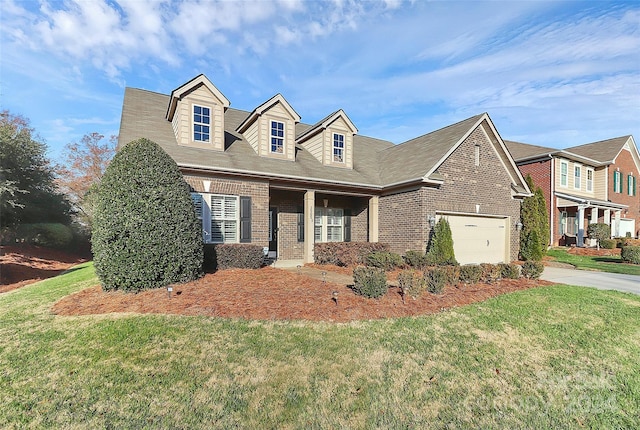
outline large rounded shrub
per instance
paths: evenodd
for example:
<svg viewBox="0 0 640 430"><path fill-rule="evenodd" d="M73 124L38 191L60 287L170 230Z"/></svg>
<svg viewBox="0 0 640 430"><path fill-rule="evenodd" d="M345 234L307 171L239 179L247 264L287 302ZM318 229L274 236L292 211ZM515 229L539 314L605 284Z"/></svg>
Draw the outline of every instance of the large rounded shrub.
<svg viewBox="0 0 640 430"><path fill-rule="evenodd" d="M92 237L92 247L96 271L104 290L119 290L134 292L193 280L202 276L203 256L201 225L197 219L187 186L175 162L156 144L146 139L139 139L124 146L116 155L106 170L98 191Z"/></svg>

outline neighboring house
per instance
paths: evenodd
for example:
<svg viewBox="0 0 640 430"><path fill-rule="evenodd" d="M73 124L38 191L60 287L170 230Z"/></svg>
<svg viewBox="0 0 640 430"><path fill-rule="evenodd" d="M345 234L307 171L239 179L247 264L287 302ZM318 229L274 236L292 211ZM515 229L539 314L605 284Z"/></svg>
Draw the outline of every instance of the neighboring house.
<svg viewBox="0 0 640 430"><path fill-rule="evenodd" d="M383 140L362 136L344 111L337 110L313 125L303 124L299 115L280 93L249 112L230 108L230 102L204 75L200 75L166 95L128 87L125 92L119 140L119 145L144 137L156 142L175 160L191 188L198 216L202 220L204 241L208 243L251 243L261 245L279 263L295 261L313 262L313 247L316 242L364 241L388 243L393 251L425 250L433 224L441 217L447 217L451 225L457 259L461 262L507 262L518 258L519 246L518 222L521 199L531 194L488 114L484 113L398 145Z"/></svg>
<svg viewBox="0 0 640 430"><path fill-rule="evenodd" d="M640 196L638 195L637 184L640 173L640 156L632 135L572 147L561 150L509 141L505 141L523 176L530 175L536 185L542 188L547 204L551 229L550 244L555 245L584 245L587 225L598 222L610 225L612 237L624 236L628 233L633 237L638 237L640 225Z"/></svg>

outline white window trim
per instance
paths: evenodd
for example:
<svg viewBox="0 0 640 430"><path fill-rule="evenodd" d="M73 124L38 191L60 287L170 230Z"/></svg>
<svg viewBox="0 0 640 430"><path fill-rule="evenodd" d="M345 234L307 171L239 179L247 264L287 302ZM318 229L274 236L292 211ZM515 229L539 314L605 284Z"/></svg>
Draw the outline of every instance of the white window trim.
<svg viewBox="0 0 640 430"><path fill-rule="evenodd" d="M560 164L560 186L565 188L568 187L569 172L568 169L568 162L561 159ZM564 177L565 183L563 183L563 176L562 169L563 171L563 166L566 167L566 172Z"/></svg>
<svg viewBox="0 0 640 430"><path fill-rule="evenodd" d="M191 103L191 131L190 129L191 136L191 141L201 143L212 143L213 127L212 123L213 109L211 108L213 107L198 103ZM209 109L209 123L203 123L195 121L195 107L197 107ZM209 127L208 140L195 140L195 125L207 126Z"/></svg>
<svg viewBox="0 0 640 430"><path fill-rule="evenodd" d="M575 163L574 162L574 166L573 179L574 184L573 188L577 190L580 190L582 185L582 165Z"/></svg>
<svg viewBox="0 0 640 430"><path fill-rule="evenodd" d="M594 188L594 183L595 173L593 168L586 167L586 191L589 192L593 192ZM589 174L591 174L591 179L589 179Z"/></svg>
<svg viewBox="0 0 640 430"><path fill-rule="evenodd" d="M613 180L614 184L613 185L613 192L616 193L622 193L622 174L620 171L616 170L615 172L614 170ZM619 180L617 182L616 177L617 176Z"/></svg>
<svg viewBox="0 0 640 430"><path fill-rule="evenodd" d="M316 207L314 215L314 240L316 243L333 242L344 242L344 209L340 208L326 208ZM329 240L329 228L334 228L339 227L340 235L339 240ZM339 218L339 223L330 223L329 211L335 211L338 212L332 216L335 218ZM316 230L319 226L321 232L319 240L316 236Z"/></svg>
<svg viewBox="0 0 640 430"><path fill-rule="evenodd" d="M627 176L627 194L628 196L632 196L636 195L633 193L633 183L634 175L630 173Z"/></svg>
<svg viewBox="0 0 640 430"><path fill-rule="evenodd" d="M346 156L345 152L346 146L346 135L341 133L337 133L335 132L333 133L332 134L332 152L331 156L333 161L331 162L344 164ZM336 137L341 135L342 139L342 145L344 146L340 147L336 146ZM335 150L338 149L341 151L341 158L340 160L336 160L335 155Z"/></svg>
<svg viewBox="0 0 640 430"><path fill-rule="evenodd" d="M286 122L275 119L269 119L269 142L268 140L269 147L269 153L274 154L285 155L286 139ZM272 135L273 129L273 123L277 123L282 124L283 136L281 137ZM273 151L272 140L273 138L282 139L282 152Z"/></svg>
<svg viewBox="0 0 640 430"><path fill-rule="evenodd" d="M203 241L205 243L239 243L240 230L240 211L239 196L216 194L192 192L192 200L194 195L199 195L202 203L202 211L201 216L197 217L202 221ZM212 214L212 200L214 197L225 198L231 198L235 200L236 209L236 213L235 217L223 218L223 220L234 221L236 225L234 241L212 241L212 221L214 221Z"/></svg>

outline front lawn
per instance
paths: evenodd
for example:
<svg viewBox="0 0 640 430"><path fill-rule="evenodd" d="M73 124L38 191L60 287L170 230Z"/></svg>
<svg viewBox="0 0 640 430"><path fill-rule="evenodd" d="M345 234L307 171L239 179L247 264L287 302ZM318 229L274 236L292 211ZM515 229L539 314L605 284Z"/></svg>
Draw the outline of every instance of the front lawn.
<svg viewBox="0 0 640 430"><path fill-rule="evenodd" d="M67 317L53 315L50 308L59 298L97 284L92 265L87 263L64 275L0 295L0 428L461 428L637 428L640 424L640 297L615 292L568 286L541 287L500 296L481 303L424 317L342 323L286 321L253 321L199 316L116 314Z"/></svg>
<svg viewBox="0 0 640 430"><path fill-rule="evenodd" d="M587 255L577 255L571 254L565 249L555 248L547 251L547 255L554 258L556 261L573 265L578 269L589 270L595 270L605 272L635 275L640 275L640 265L635 265L622 262L620 255L593 256Z"/></svg>

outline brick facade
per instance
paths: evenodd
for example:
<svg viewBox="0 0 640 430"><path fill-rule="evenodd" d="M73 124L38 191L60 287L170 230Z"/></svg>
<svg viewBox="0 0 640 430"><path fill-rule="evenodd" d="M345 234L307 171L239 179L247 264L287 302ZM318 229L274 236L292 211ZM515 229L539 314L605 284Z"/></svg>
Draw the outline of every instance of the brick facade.
<svg viewBox="0 0 640 430"><path fill-rule="evenodd" d="M194 191L199 192L215 194L221 194L237 196L247 196L251 197L251 242L264 247L268 245L268 218L269 196L269 185L267 181L249 181L232 179L221 177L198 175L184 173L185 180ZM208 180L209 187L207 191L205 184Z"/></svg>
<svg viewBox="0 0 640 430"><path fill-rule="evenodd" d="M512 197L510 186L512 181L495 149L480 125L465 140L439 167L438 171L444 178L444 183L438 187L423 187L419 189L381 197L380 202L380 242L389 244L394 252L403 253L407 250L425 250L430 232L428 217L440 212L475 213L509 217L511 260L517 260L519 249L519 232L514 228L520 213L520 201ZM475 165L475 145L479 146L480 155L479 166Z"/></svg>
<svg viewBox="0 0 640 430"><path fill-rule="evenodd" d="M632 155L628 150L623 149L615 159L615 163L609 166L608 171L608 197L611 202L627 205L629 206L626 212L622 211L621 218L635 218L636 237L638 237L640 228L640 194L638 193L640 185L640 173L634 162ZM614 193L613 186L613 179L614 171L619 170L622 175L622 193ZM636 179L636 196L630 196L627 191L627 174L632 173Z"/></svg>
<svg viewBox="0 0 640 430"><path fill-rule="evenodd" d="M550 222L550 226L553 236L550 244L557 245L560 238L559 231L557 227L559 216L559 212L555 206L555 202L552 198L552 159L546 159L542 161L535 161L525 164L518 165L520 171L525 178L530 175L535 185L541 188L544 196L547 209L547 215ZM551 224L552 219L551 214L554 214L553 219L555 226Z"/></svg>

